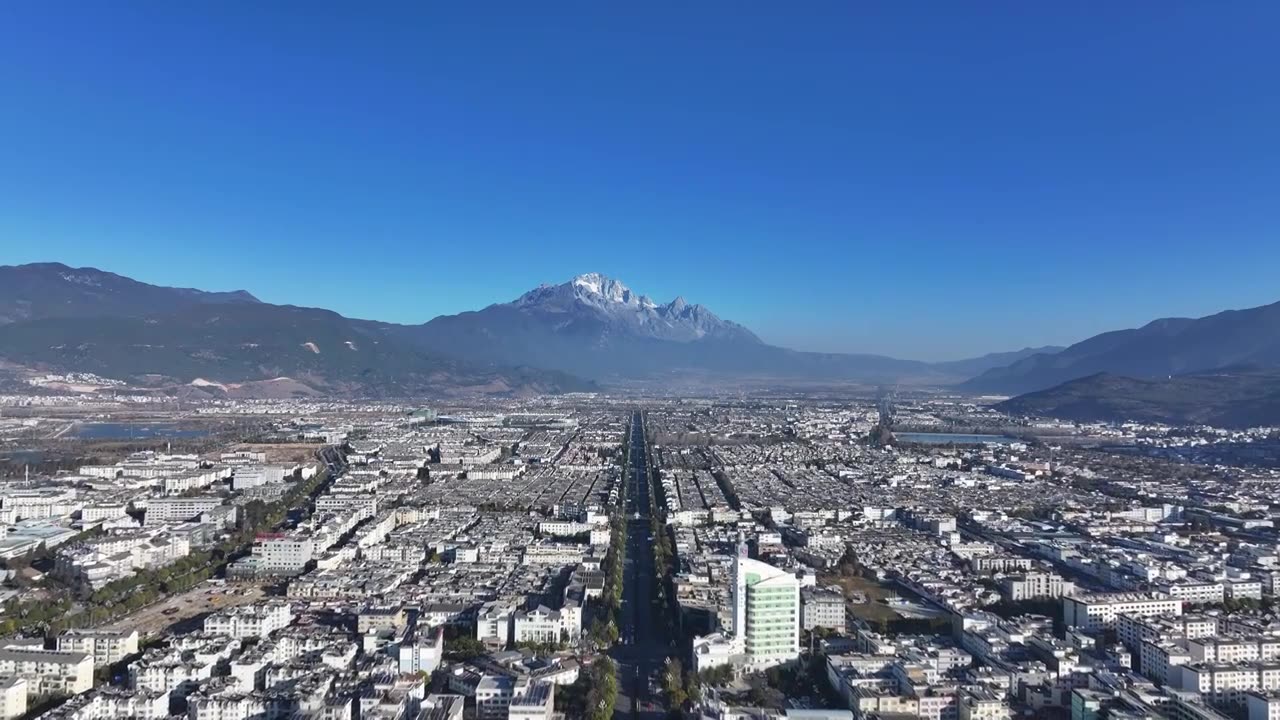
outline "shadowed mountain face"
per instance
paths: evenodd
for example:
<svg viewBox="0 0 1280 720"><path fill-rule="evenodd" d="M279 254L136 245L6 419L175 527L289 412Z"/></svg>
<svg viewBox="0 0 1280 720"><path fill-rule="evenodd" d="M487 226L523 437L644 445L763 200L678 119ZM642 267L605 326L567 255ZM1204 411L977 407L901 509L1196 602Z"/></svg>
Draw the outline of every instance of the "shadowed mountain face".
<svg viewBox="0 0 1280 720"><path fill-rule="evenodd" d="M89 371L111 378L156 384L241 383L290 378L319 393L382 395L470 388L490 392L553 392L597 387L579 379L660 381L682 374L707 380L849 381L867 383L950 384L978 375L961 387L969 391L1010 393L1042 388L1101 371L1140 377L1157 377L1237 364L1275 365L1280 362L1280 304L1203 318L1162 320L1140 329L1107 333L1066 348L1038 348L934 364L875 355L800 352L766 344L749 330L681 297L661 304L597 273L582 275L562 284L539 286L512 301L411 326L349 319L325 310L264 304L245 291L217 293L149 285L107 272L52 263L0 268L0 359L36 371Z"/></svg>
<svg viewBox="0 0 1280 720"><path fill-rule="evenodd" d="M1016 394L1051 388L1064 382L1100 373L1105 373L1136 378L1160 378L1234 366L1280 366L1280 303L1250 309L1228 311L1197 319L1175 318L1156 320L1141 328L1109 332L1093 337L1053 354L1035 354L1004 367L990 370L961 385L962 389L973 392Z"/></svg>
<svg viewBox="0 0 1280 720"><path fill-rule="evenodd" d="M34 370L87 372L152 387L195 384L202 392L213 393L220 386L289 379L306 394L392 396L468 389L489 393L552 392L595 388L591 384L555 371L495 367L433 355L327 310L261 303L246 292L214 293L149 285L98 270L55 265L0 267L0 277L6 281L0 296L0 359Z"/></svg>
<svg viewBox="0 0 1280 720"><path fill-rule="evenodd" d="M687 303L681 296L662 305L614 280L595 273L578 276L563 284L541 286L510 302L452 316L441 316L419 326L376 325L383 331L428 350L476 361L552 368L599 380L660 378L673 373L697 373L712 376L849 380L871 382L931 382L960 380L965 376L936 368L927 363L872 355L809 353L764 344L753 332L736 323L722 319L703 306Z"/></svg>
<svg viewBox="0 0 1280 720"><path fill-rule="evenodd" d="M144 316L162 309L177 309L200 305L259 302L254 296L242 290L229 292L208 292L191 289L154 286L93 268L72 268L59 263L42 263L19 266L0 266L0 324L34 319L115 316Z"/></svg>
<svg viewBox="0 0 1280 720"><path fill-rule="evenodd" d="M1076 421L1121 421L1156 422L1172 424L1206 424L1218 427L1248 427L1280 425L1280 368L1255 369L1235 368L1153 380L1124 377L1102 373L1070 381L1052 388L1022 395L996 405L1001 411L1016 415L1052 417Z"/></svg>

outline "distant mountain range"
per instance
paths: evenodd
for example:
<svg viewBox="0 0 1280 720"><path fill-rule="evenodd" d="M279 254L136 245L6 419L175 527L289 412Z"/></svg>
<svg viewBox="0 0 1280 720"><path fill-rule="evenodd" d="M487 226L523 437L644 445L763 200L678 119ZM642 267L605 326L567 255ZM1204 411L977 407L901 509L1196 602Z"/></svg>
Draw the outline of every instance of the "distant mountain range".
<svg viewBox="0 0 1280 720"><path fill-rule="evenodd" d="M542 285L512 301L414 326L350 319L327 310L266 304L245 291L215 292L150 285L97 269L44 263L0 268L0 360L32 372L80 371L154 388L181 388L192 393L398 395L462 389L484 392L550 392L598 388L594 381L657 380L684 372L709 379L740 378L936 383L953 382L1035 351L1029 350L936 364L871 355L798 352L766 344L744 326L720 318L705 307L679 298L660 304L615 280L592 272L558 285Z"/></svg>
<svg viewBox="0 0 1280 720"><path fill-rule="evenodd" d="M681 296L662 305L601 274L589 273L557 285L543 285L507 303L494 304L477 311L438 317L424 324L411 326L375 323L378 330L423 349L469 360L552 368L605 382L633 379L658 379L675 374L725 378L836 380L876 383L942 384L957 381L1032 353L1032 349L947 363L929 363L875 355L800 352L766 344L744 326L720 318L704 306L687 303Z"/></svg>
<svg viewBox="0 0 1280 720"><path fill-rule="evenodd" d="M200 305L220 305L236 303L259 304L258 299L244 290L229 292L208 292L191 289L154 286L112 273L90 268L72 268L59 263L41 263L18 266L0 266L0 324L42 319L111 316L142 316L163 309L177 310Z"/></svg>
<svg viewBox="0 0 1280 720"><path fill-rule="evenodd" d="M1206 424L1218 427L1233 428L1280 425L1280 368L1230 368L1153 380L1132 378L1102 373L1072 380L1049 389L1028 393L998 404L996 408L1013 415L1052 417L1068 420L1113 422L1130 421L1176 424Z"/></svg>
<svg viewBox="0 0 1280 720"><path fill-rule="evenodd" d="M461 391L502 394L596 389L595 384L552 370L496 366L427 353L327 310L265 304L245 292L217 293L149 285L95 269L41 264L0 268L0 359L31 371L88 372L143 387L200 395L328 395L395 396Z"/></svg>
<svg viewBox="0 0 1280 720"><path fill-rule="evenodd" d="M961 385L961 389L977 393L1017 394L1046 389L1068 381L1101 373L1144 379L1164 378L1224 368L1247 366L1280 366L1280 302L1250 309L1226 311L1198 319L1170 318L1156 320L1140 328L1103 333L1073 345L1057 353L1038 353L1001 367L988 370Z"/></svg>
<svg viewBox="0 0 1280 720"><path fill-rule="evenodd" d="M673 379L779 381L834 381L885 384L954 385L965 392L988 394L1035 393L1002 406L1013 412L1061 413L1062 417L1117 417L1130 408L1146 417L1208 417L1236 419L1266 416L1262 405L1245 403L1246 392L1264 393L1272 377L1265 369L1280 367L1280 303L1193 319L1161 319L1137 329L1105 333L1065 348L1039 347L957 361L930 363L875 355L801 352L766 344L750 330L680 297L661 304L606 276L590 272L560 284L540 286L511 301L411 325L351 319L326 310L267 304L245 291L216 292L151 285L99 270L46 263L0 267L0 372L88 372L145 387L201 394L334 394L358 396L398 396L447 392L534 393L596 389L616 382L665 382ZM1178 391L1212 387L1225 404L1207 403L1193 414L1170 400Z"/></svg>

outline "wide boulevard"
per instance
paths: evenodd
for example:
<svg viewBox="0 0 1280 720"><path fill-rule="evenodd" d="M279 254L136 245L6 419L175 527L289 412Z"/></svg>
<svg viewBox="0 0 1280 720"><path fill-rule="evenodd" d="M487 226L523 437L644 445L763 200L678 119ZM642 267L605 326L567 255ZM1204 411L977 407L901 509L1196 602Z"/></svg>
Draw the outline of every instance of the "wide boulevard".
<svg viewBox="0 0 1280 720"><path fill-rule="evenodd" d="M618 663L619 693L615 710L615 720L654 720L666 714L665 702L660 690L660 678L668 647L668 629L665 622L659 622L654 607L657 586L651 534L647 447L642 414L637 411L633 417L629 441L630 461L627 471L626 534L627 546L621 609L620 641L613 651L613 657Z"/></svg>

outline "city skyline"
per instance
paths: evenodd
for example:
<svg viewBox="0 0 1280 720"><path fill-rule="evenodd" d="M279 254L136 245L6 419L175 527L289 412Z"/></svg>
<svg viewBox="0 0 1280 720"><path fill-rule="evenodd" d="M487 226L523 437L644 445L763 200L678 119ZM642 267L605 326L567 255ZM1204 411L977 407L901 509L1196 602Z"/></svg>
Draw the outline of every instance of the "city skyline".
<svg viewBox="0 0 1280 720"><path fill-rule="evenodd" d="M575 3L170 3L13 4L0 13L0 534L0 720L1280 720L1280 242L1280 97L1273 87L1280 5L1261 1L1059 5L1027 3Z"/></svg>
<svg viewBox="0 0 1280 720"><path fill-rule="evenodd" d="M935 8L931 15L819 5L802 14L654 7L638 14L596 7L560 14L514 7L498 21L447 9L409 10L376 18L331 7L297 24L271 9L101 7L64 17L51 8L16 8L0 57L0 85L12 101L0 127L12 143L0 187L0 232L8 239L4 263L51 261L98 267L153 283L250 290L267 301L333 309L345 315L412 323L512 299L534 286L598 270L663 301L681 294L785 347L936 360L1077 340L1167 316L1191 317L1274 302L1276 128L1280 106L1264 93L1269 5L1249 3L1224 7L1109 8L1103 18L1084 10ZM346 273L345 282L317 282L318 271Z"/></svg>

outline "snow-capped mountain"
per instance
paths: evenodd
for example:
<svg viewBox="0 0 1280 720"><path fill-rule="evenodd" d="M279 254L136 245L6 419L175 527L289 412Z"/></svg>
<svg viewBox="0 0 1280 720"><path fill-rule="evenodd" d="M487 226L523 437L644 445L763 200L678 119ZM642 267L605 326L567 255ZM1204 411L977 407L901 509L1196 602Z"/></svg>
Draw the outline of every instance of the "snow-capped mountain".
<svg viewBox="0 0 1280 720"><path fill-rule="evenodd" d="M479 362L562 370L581 377L600 380L666 377L685 372L707 377L749 376L754 377L855 378L876 381L937 376L928 364L870 355L838 355L797 352L766 344L744 326L720 318L706 308L678 297L663 305L617 281L597 273L587 273L560 284L540 286L509 302L494 304L480 310L439 317L418 326L379 325L381 330L431 351Z"/></svg>
<svg viewBox="0 0 1280 720"><path fill-rule="evenodd" d="M543 285L517 298L508 306L533 315L563 316L555 320L566 328L579 327L585 323L599 323L605 332L626 334L638 337L683 342L711 339L762 342L744 326L720 318L702 305L687 303L681 296L666 304L658 304L645 295L638 295L621 282L597 273L587 273L559 285Z"/></svg>

